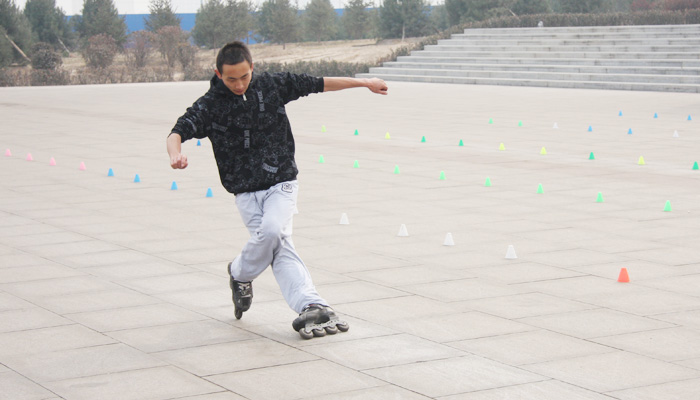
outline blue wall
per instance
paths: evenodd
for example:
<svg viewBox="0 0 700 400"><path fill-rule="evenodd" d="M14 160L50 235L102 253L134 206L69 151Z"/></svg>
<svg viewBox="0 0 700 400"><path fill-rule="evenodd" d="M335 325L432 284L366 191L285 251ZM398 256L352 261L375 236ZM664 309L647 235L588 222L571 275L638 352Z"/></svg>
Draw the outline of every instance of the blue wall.
<svg viewBox="0 0 700 400"><path fill-rule="evenodd" d="M151 14L128 14L123 16L127 25L127 34L134 31L145 30L145 21ZM181 26L182 30L187 31L191 31L195 24L196 14L176 14L181 20Z"/></svg>

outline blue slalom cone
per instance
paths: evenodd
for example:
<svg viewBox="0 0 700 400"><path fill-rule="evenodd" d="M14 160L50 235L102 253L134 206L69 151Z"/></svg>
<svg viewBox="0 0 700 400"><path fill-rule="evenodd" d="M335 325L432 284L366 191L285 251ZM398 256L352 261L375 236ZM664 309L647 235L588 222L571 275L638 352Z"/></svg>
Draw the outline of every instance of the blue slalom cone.
<svg viewBox="0 0 700 400"><path fill-rule="evenodd" d="M109 168L108 173L108 177L113 177L114 175L113 169L111 168Z"/></svg>
<svg viewBox="0 0 700 400"><path fill-rule="evenodd" d="M592 126L589 126L588 131L588 132L592 132L593 130Z"/></svg>
<svg viewBox="0 0 700 400"><path fill-rule="evenodd" d="M630 129L629 127L628 134L633 134L633 132L631 128Z"/></svg>
<svg viewBox="0 0 700 400"><path fill-rule="evenodd" d="M206 197L213 197L213 193L211 188L208 188L207 190Z"/></svg>
<svg viewBox="0 0 700 400"><path fill-rule="evenodd" d="M618 116L623 116L623 114L621 110L620 109Z"/></svg>
<svg viewBox="0 0 700 400"><path fill-rule="evenodd" d="M136 174L134 179L134 183L138 183L141 182L139 174Z"/></svg>
<svg viewBox="0 0 700 400"><path fill-rule="evenodd" d="M171 190L177 190L178 188L176 181L173 181L171 186Z"/></svg>
<svg viewBox="0 0 700 400"><path fill-rule="evenodd" d="M654 115L655 120L656 119L658 118L658 114L656 112Z"/></svg>
<svg viewBox="0 0 700 400"><path fill-rule="evenodd" d="M688 115L687 120L689 121L693 120L692 119L691 115Z"/></svg>
<svg viewBox="0 0 700 400"><path fill-rule="evenodd" d="M201 142L198 138L197 143L196 145L198 146L201 146Z"/></svg>

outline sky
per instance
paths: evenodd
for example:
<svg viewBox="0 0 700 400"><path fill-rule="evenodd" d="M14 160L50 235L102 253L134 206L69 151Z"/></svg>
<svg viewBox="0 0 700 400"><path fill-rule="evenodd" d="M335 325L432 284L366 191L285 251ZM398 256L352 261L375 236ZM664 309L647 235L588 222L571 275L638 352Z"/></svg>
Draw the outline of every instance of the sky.
<svg viewBox="0 0 700 400"><path fill-rule="evenodd" d="M151 0L113 0L119 14L150 14L148 7ZM201 0L170 0L175 12L185 14L196 13L200 6ZM55 0L57 7L61 8L66 15L70 16L80 14L83 7L83 0ZM344 8L345 0L331 0L331 4L336 8ZM14 0L16 5L22 10L27 0ZM309 0L298 0L298 6L302 10ZM259 4L264 0L253 0ZM375 0L377 6L380 0Z"/></svg>

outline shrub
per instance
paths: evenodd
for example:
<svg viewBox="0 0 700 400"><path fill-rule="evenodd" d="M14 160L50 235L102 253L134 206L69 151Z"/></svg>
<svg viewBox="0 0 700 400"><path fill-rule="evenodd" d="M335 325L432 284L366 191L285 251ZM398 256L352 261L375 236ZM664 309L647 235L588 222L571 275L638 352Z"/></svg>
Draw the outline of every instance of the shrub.
<svg viewBox="0 0 700 400"><path fill-rule="evenodd" d="M196 61L197 47L193 46L186 42L180 42L177 47L177 60L182 64L183 69L187 69L191 67Z"/></svg>
<svg viewBox="0 0 700 400"><path fill-rule="evenodd" d="M43 42L39 42L32 47L31 52L32 68L36 70L54 70L60 67L63 62L61 55L55 51L52 45Z"/></svg>
<svg viewBox="0 0 700 400"><path fill-rule="evenodd" d="M69 74L68 72L61 69L35 69L31 71L30 81L32 86L45 86L66 85L70 83Z"/></svg>
<svg viewBox="0 0 700 400"><path fill-rule="evenodd" d="M156 46L169 67L174 67L179 55L179 45L186 41L186 35L179 26L165 26L158 30L155 37Z"/></svg>
<svg viewBox="0 0 700 400"><path fill-rule="evenodd" d="M463 28L498 28L521 27L535 27L539 21L543 21L545 27L578 26L609 26L632 25L661 25L684 24L700 24L700 9L680 11L652 10L648 11L627 13L585 14L551 14L529 15L517 17L503 17L467 24Z"/></svg>
<svg viewBox="0 0 700 400"><path fill-rule="evenodd" d="M114 38L105 34L99 34L89 38L87 45L83 48L83 52L82 54L88 66L100 69L104 69L112 64L118 50L116 42Z"/></svg>
<svg viewBox="0 0 700 400"><path fill-rule="evenodd" d="M125 46L126 65L131 68L143 68L145 67L152 52L153 45L152 47L153 34L144 30L132 32L128 37Z"/></svg>

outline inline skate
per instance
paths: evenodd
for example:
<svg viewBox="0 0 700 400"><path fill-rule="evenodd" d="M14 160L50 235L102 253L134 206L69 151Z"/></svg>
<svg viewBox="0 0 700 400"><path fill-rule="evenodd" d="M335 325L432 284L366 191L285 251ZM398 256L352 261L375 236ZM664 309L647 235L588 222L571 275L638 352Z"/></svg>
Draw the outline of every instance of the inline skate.
<svg viewBox="0 0 700 400"><path fill-rule="evenodd" d="M298 332L303 339L310 339L315 336L320 337L330 334L336 334L338 331L345 332L349 330L349 325L346 321L340 320L331 307L318 304L309 304L293 322L293 329Z"/></svg>
<svg viewBox="0 0 700 400"><path fill-rule="evenodd" d="M252 302L253 295L252 282L242 282L235 280L231 273L231 262L228 265L228 271L230 279L229 281L232 292L232 299L235 309L235 315L236 319L241 319L243 312L249 310Z"/></svg>

